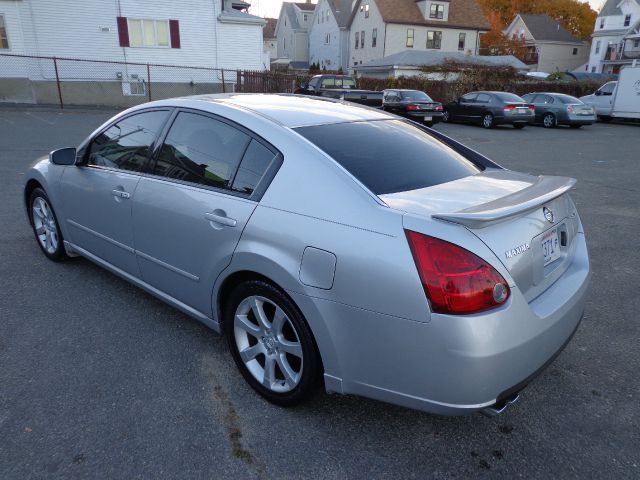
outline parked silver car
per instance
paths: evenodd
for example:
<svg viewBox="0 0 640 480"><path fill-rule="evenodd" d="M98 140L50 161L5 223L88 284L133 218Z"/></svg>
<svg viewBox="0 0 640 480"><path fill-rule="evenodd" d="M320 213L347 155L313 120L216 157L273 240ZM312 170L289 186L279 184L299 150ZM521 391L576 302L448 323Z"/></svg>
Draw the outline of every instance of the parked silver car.
<svg viewBox="0 0 640 480"><path fill-rule="evenodd" d="M526 175L509 171L442 134L378 110L316 98L281 95L212 95L154 102L129 109L98 128L79 147L54 151L25 174L24 200L39 247L53 261L81 255L151 293L226 336L238 368L252 388L275 404L290 405L303 401L323 379L326 391L356 394L436 413L499 412L558 354L576 330L582 316L590 268L583 228L569 192L575 181L570 178Z"/></svg>
<svg viewBox="0 0 640 480"><path fill-rule="evenodd" d="M577 98L569 95L564 94L541 92L525 94L522 98L529 103L533 104L535 109L535 122L541 124L546 128L553 128L559 125L567 125L573 128L580 128L584 125L591 125L597 121L595 110L591 106L587 105Z"/></svg>

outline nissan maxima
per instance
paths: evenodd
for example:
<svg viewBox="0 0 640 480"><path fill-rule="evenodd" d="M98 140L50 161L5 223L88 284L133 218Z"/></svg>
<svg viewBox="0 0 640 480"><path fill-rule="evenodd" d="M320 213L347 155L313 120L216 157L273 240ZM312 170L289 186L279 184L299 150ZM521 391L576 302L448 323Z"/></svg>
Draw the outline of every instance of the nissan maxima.
<svg viewBox="0 0 640 480"><path fill-rule="evenodd" d="M39 249L54 262L81 255L170 304L225 336L236 365L252 389L272 402L285 407L303 402L321 385L327 392L355 394L438 414L498 413L515 401L519 392L555 358L574 334L582 317L590 269L583 227L569 192L576 181L565 177L529 175L510 171L444 135L382 111L324 99L286 95L228 94L157 101L126 110L105 123L76 148L63 148L38 161L25 175L24 202Z"/></svg>

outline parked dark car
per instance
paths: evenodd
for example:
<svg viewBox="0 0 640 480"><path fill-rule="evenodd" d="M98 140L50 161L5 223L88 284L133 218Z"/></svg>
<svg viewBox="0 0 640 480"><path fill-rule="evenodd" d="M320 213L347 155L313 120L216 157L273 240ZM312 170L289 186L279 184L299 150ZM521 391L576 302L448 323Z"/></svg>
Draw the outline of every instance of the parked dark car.
<svg viewBox="0 0 640 480"><path fill-rule="evenodd" d="M426 93L417 90L399 89L388 89L383 91L383 100L382 106L383 110L414 120L425 123L429 128L441 120L443 112L443 107L441 103L433 101Z"/></svg>
<svg viewBox="0 0 640 480"><path fill-rule="evenodd" d="M345 75L327 74L325 75L317 75L311 78L308 83L295 90L295 94L318 96L342 100L378 108L382 106L382 92L378 91L362 90L357 89L356 81L352 77Z"/></svg>
<svg viewBox="0 0 640 480"><path fill-rule="evenodd" d="M559 125L567 125L573 128L579 128L584 125L591 125L597 121L596 113L594 109L575 97L564 94L541 92L527 94L523 96L524 100L534 105L535 111L535 123L541 124L546 128L553 128Z"/></svg>
<svg viewBox="0 0 640 480"><path fill-rule="evenodd" d="M443 122L454 122L477 123L486 128L492 128L497 125L510 124L519 130L534 121L534 106L528 103L522 98L512 93L502 92L480 91L466 94L445 106L443 117Z"/></svg>

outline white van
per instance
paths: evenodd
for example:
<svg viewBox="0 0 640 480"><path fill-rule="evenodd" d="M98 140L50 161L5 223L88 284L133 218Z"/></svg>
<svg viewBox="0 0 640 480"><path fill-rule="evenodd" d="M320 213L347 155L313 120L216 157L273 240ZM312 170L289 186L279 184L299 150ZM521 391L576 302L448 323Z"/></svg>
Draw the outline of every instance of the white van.
<svg viewBox="0 0 640 480"><path fill-rule="evenodd" d="M595 109L598 116L602 121L608 121L613 118L636 119L640 119L640 65L636 66L634 61L634 66L629 66L622 69L618 81L611 81L604 84L593 94L579 98L585 103L591 106Z"/></svg>

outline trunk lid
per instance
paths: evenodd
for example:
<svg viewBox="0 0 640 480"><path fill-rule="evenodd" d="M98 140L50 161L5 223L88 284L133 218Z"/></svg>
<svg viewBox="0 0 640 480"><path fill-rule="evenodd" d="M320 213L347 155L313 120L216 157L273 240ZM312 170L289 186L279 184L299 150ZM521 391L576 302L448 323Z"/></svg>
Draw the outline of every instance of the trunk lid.
<svg viewBox="0 0 640 480"><path fill-rule="evenodd" d="M491 249L512 276L517 286L528 301L533 300L558 279L570 265L574 252L574 240L579 228L579 221L574 205L567 193L575 185L575 180L564 177L533 176L497 169L487 169L482 173L424 189L381 195L380 197L389 207L413 214L459 224L469 230Z"/></svg>

